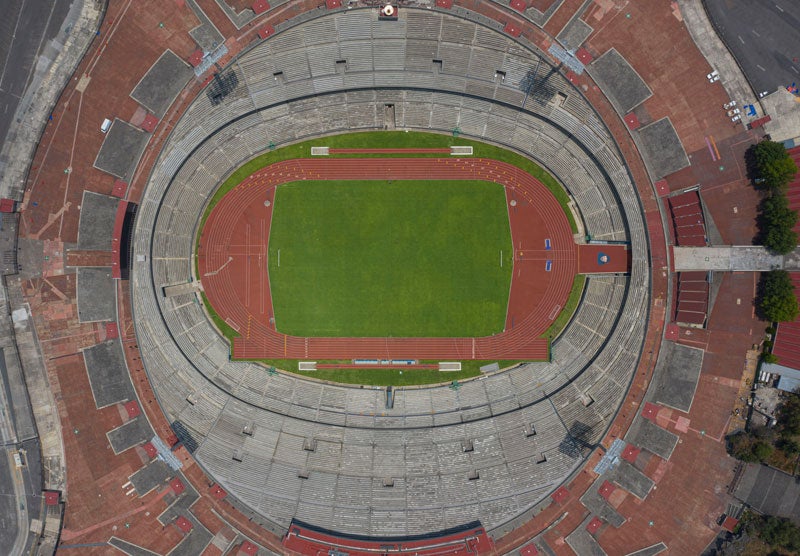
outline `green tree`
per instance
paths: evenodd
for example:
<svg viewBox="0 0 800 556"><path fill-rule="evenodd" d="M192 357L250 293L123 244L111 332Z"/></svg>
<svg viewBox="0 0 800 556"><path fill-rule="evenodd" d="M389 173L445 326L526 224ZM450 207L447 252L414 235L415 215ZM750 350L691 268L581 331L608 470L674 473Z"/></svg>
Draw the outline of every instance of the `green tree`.
<svg viewBox="0 0 800 556"><path fill-rule="evenodd" d="M755 460L759 461L763 461L767 459L773 453L774 449L772 445L766 442L762 441L756 441L752 446L751 450Z"/></svg>
<svg viewBox="0 0 800 556"><path fill-rule="evenodd" d="M756 167L759 179L764 185L771 189L778 189L786 186L793 178L797 172L797 168L793 161L789 156L783 144L771 141L763 141L754 146L753 153Z"/></svg>
<svg viewBox="0 0 800 556"><path fill-rule="evenodd" d="M727 442L728 452L734 457L742 461L755 463L760 461L764 461L772 455L774 449L768 438L761 438L755 433L749 433L741 431L727 437Z"/></svg>
<svg viewBox="0 0 800 556"><path fill-rule="evenodd" d="M779 442L779 447L787 456L791 456L795 455L800 454L800 444L795 440L791 438L782 438Z"/></svg>
<svg viewBox="0 0 800 556"><path fill-rule="evenodd" d="M800 529L790 521L786 519L773 516L769 516L762 519L758 534L763 540L771 545L791 550L796 550L800 549Z"/></svg>
<svg viewBox="0 0 800 556"><path fill-rule="evenodd" d="M794 286L788 272L781 270L777 270L762 274L760 287L761 291L758 306L762 315L771 321L784 322L792 321L797 317L799 312L797 299L794 293Z"/></svg>
<svg viewBox="0 0 800 556"><path fill-rule="evenodd" d="M764 363L768 363L773 364L778 363L779 359L777 356L772 353L768 352L764 352L762 356L762 360Z"/></svg>
<svg viewBox="0 0 800 556"><path fill-rule="evenodd" d="M777 419L783 431L792 435L800 434L800 396L793 394L786 398L779 408Z"/></svg>
<svg viewBox="0 0 800 556"><path fill-rule="evenodd" d="M753 442L751 436L744 431L740 431L727 437L727 445L729 454L738 459L747 462L756 462L758 461L753 454L751 449Z"/></svg>
<svg viewBox="0 0 800 556"><path fill-rule="evenodd" d="M765 199L761 205L760 225L762 236L762 241L765 247L774 252L781 254L786 254L794 250L797 246L798 237L793 229L798 219L798 213L791 209L787 198L781 191L776 191Z"/></svg>

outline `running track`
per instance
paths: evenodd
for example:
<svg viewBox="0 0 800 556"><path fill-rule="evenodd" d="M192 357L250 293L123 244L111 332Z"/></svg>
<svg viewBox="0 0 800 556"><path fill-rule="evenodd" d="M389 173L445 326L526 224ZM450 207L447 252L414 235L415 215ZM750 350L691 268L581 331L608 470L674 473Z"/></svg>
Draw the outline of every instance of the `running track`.
<svg viewBox="0 0 800 556"><path fill-rule="evenodd" d="M548 339L540 337L564 306L577 270L577 250L568 221L557 201L543 184L517 167L491 159L419 158L296 159L273 164L251 175L223 198L214 208L202 231L198 260L201 282L210 302L220 316L240 334L233 342L234 358L345 359L361 358L468 359L504 359L543 360L548 358ZM390 180L398 180L487 180L505 185L515 258L505 332L479 338L333 338L288 336L276 331L270 319L272 310L267 269L267 248L275 188L282 183L304 180ZM545 272L546 260L552 261L551 271ZM550 249L545 249L545 239L550 239Z"/></svg>

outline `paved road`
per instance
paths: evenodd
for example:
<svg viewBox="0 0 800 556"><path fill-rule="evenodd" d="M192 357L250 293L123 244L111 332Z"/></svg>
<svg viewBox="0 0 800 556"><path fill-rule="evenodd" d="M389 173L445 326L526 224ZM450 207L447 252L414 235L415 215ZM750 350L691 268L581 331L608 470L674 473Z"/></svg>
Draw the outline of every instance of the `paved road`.
<svg viewBox="0 0 800 556"><path fill-rule="evenodd" d="M17 503L18 480L16 471L12 466L10 459L11 449L1 448L0 453L0 553L10 555L19 554L21 550L19 534L22 522ZM24 540L24 536L20 539Z"/></svg>
<svg viewBox="0 0 800 556"><path fill-rule="evenodd" d="M766 91L770 92L793 83L800 85L800 0L705 0L705 5L717 31L739 63L756 92Z"/></svg>
<svg viewBox="0 0 800 556"><path fill-rule="evenodd" d="M5 0L0 3L4 11L0 19L0 141L4 141L18 105L35 71L37 58L49 40L57 35L73 0Z"/></svg>

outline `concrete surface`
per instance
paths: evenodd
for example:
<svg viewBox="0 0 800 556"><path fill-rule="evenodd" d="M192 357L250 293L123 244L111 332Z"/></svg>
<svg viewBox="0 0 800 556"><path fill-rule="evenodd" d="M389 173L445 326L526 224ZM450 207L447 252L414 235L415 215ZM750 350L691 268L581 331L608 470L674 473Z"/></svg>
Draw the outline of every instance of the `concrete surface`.
<svg viewBox="0 0 800 556"><path fill-rule="evenodd" d="M193 71L190 66L170 50L166 50L142 78L132 92L131 97L153 113L160 119L179 93L194 75Z"/></svg>
<svg viewBox="0 0 800 556"><path fill-rule="evenodd" d="M111 250L113 233L119 199L110 196L84 191L81 209L78 238L78 248L84 250Z"/></svg>
<svg viewBox="0 0 800 556"><path fill-rule="evenodd" d="M11 126L5 137L5 143L0 151L0 196L21 199L27 173L34 150L37 146L44 128L49 122L48 118L65 82L69 79L95 35L102 13L95 3L76 0L71 3L68 13L61 26L61 31L54 41L48 55L42 54L37 62L35 71L10 120ZM45 0L30 3L41 7L50 3Z"/></svg>
<svg viewBox="0 0 800 556"><path fill-rule="evenodd" d="M667 406L675 408L688 413L691 407L702 367L704 351L670 342L665 342L662 347L653 383L654 389L654 400Z"/></svg>
<svg viewBox="0 0 800 556"><path fill-rule="evenodd" d="M650 174L654 181L664 177L690 165L689 159L670 119L665 117L637 130L639 138L640 151Z"/></svg>
<svg viewBox="0 0 800 556"><path fill-rule="evenodd" d="M149 134L121 119L115 119L105 137L94 164L96 168L128 182L149 138Z"/></svg>
<svg viewBox="0 0 800 556"><path fill-rule="evenodd" d="M678 436L662 428L648 420L640 417L631 428L631 429L624 439L637 446L647 450L667 460L669 459L678 441Z"/></svg>
<svg viewBox="0 0 800 556"><path fill-rule="evenodd" d="M56 57L63 35L58 32L67 15L72 0L28 0L3 2L3 16L0 21L0 141L5 138L14 121L17 109L25 92L40 64L45 64ZM43 60L36 60L41 53ZM54 44L47 44L52 39Z"/></svg>
<svg viewBox="0 0 800 556"><path fill-rule="evenodd" d="M800 484L790 475L778 470L761 465L749 464L746 469L734 493L735 497L751 506L759 512L788 518L796 523L800 523Z"/></svg>
<svg viewBox="0 0 800 556"><path fill-rule="evenodd" d="M588 72L601 88L611 102L621 115L625 115L652 95L652 91L625 58L613 48L599 57L587 67Z"/></svg>
<svg viewBox="0 0 800 556"><path fill-rule="evenodd" d="M83 350L87 372L97 408L101 408L113 404L135 399L135 393L126 368L119 340L110 340Z"/></svg>
<svg viewBox="0 0 800 556"><path fill-rule="evenodd" d="M685 271L701 270L724 271L764 271L784 268L784 256L774 255L768 252L764 247L756 246L735 246L731 247L674 247L674 270L678 272Z"/></svg>
<svg viewBox="0 0 800 556"><path fill-rule="evenodd" d="M143 444L153 436L153 431L143 415L131 420L117 428L110 431L106 435L115 454L118 454L135 446Z"/></svg>
<svg viewBox="0 0 800 556"><path fill-rule="evenodd" d="M79 321L83 322L112 321L116 320L116 287L109 268L100 268L82 267L78 269L77 290L77 301Z"/></svg>
<svg viewBox="0 0 800 556"><path fill-rule="evenodd" d="M795 144L800 146L800 98L790 93L785 89L780 89L760 100L765 112L771 116L771 121L765 124L764 128L774 141L784 141L788 139L796 139Z"/></svg>

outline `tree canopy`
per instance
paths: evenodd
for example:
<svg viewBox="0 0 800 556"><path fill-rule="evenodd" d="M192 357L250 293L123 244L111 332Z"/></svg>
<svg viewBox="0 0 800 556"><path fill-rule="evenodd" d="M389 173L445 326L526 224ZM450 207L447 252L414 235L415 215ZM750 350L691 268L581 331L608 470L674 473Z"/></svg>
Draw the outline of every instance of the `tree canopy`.
<svg viewBox="0 0 800 556"><path fill-rule="evenodd" d="M785 187L793 178L796 174L798 170L797 166L788 154L783 144L771 141L763 141L754 146L753 154L757 170L759 180L767 187L771 189L779 189Z"/></svg>
<svg viewBox="0 0 800 556"><path fill-rule="evenodd" d="M734 457L742 461L754 463L766 460L772 455L774 448L767 440L760 438L755 434L751 434L743 431L740 431L727 437L727 447L730 454Z"/></svg>
<svg viewBox="0 0 800 556"><path fill-rule="evenodd" d="M797 248L798 238L797 234L793 229L798 219L797 212L791 209L787 197L780 191L775 191L762 202L760 219L759 223L761 230L762 244L771 251L780 254L786 254Z"/></svg>
<svg viewBox="0 0 800 556"><path fill-rule="evenodd" d="M800 550L800 529L787 519L773 516L763 516L758 534L762 539L771 545L794 551Z"/></svg>
<svg viewBox="0 0 800 556"><path fill-rule="evenodd" d="M788 272L781 270L777 270L762 274L760 289L759 307L761 314L769 320L775 322L787 322L795 320L799 312L797 299L794 292L794 286Z"/></svg>
<svg viewBox="0 0 800 556"><path fill-rule="evenodd" d="M777 419L783 431L792 435L796 435L800 434L800 396L796 395L789 395L780 406Z"/></svg>

